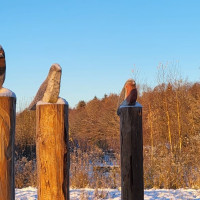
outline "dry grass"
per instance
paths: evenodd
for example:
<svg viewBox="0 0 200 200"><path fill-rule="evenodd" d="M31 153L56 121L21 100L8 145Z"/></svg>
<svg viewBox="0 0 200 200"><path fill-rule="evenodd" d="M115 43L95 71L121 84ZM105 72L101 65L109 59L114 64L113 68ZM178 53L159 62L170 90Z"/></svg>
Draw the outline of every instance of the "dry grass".
<svg viewBox="0 0 200 200"><path fill-rule="evenodd" d="M28 161L26 157L23 157L23 158L16 161L15 164L15 186L18 188L28 187L29 186L36 187L37 181L36 165L36 161L34 160Z"/></svg>
<svg viewBox="0 0 200 200"><path fill-rule="evenodd" d="M83 188L87 187L94 188L116 188L120 186L120 171L118 167L114 167L106 166L105 168L105 163L100 163L99 164L99 160L102 160L103 156L104 153L100 151L93 152L87 153L89 152L82 152L79 150L74 151L76 152L71 153L70 182L70 186L73 188ZM103 166L99 167L100 164Z"/></svg>

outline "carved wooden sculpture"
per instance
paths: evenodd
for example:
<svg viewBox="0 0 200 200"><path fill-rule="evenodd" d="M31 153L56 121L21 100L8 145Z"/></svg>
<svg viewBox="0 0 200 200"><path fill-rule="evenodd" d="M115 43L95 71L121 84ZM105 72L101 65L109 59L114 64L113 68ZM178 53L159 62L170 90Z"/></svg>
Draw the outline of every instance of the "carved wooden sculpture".
<svg viewBox="0 0 200 200"><path fill-rule="evenodd" d="M37 181L38 185L38 200L69 200L69 168L70 160L69 155L68 132L68 104L63 98L59 98L61 73L61 67L57 64L53 64L50 69L49 73L46 79L40 87L33 102L30 104L29 109L36 109L36 138L37 160L37 173L38 177Z"/></svg>
<svg viewBox="0 0 200 200"><path fill-rule="evenodd" d="M124 86L120 94L119 101L118 99L118 104L117 108L118 107L117 113L119 116L119 109L120 105L125 105L123 106L130 105L135 105L137 98L137 90L135 81L132 79L128 79L124 85Z"/></svg>
<svg viewBox="0 0 200 200"><path fill-rule="evenodd" d="M0 46L0 89L1 89L5 79L6 65L5 57L5 53L1 45Z"/></svg>
<svg viewBox="0 0 200 200"><path fill-rule="evenodd" d="M34 99L31 103L28 108L30 110L35 110L37 102L42 101L48 103L56 103L58 100L60 90L60 86L61 76L62 70L59 64L53 64L50 69L48 75L46 79L42 84L39 89Z"/></svg>
<svg viewBox="0 0 200 200"><path fill-rule="evenodd" d="M129 79L125 84L120 95L117 114L120 116L120 138L121 160L121 196L123 200L144 200L144 190L143 169L143 147L142 124L142 107L137 101L136 103L137 97L137 93L136 84L133 79Z"/></svg>
<svg viewBox="0 0 200 200"><path fill-rule="evenodd" d="M3 49L0 45L0 199L3 200L14 200L15 198L15 188L14 165L14 155L15 149L14 151L15 131L16 109L16 97L14 93L8 89L2 87L5 79L6 66L5 61L5 54Z"/></svg>

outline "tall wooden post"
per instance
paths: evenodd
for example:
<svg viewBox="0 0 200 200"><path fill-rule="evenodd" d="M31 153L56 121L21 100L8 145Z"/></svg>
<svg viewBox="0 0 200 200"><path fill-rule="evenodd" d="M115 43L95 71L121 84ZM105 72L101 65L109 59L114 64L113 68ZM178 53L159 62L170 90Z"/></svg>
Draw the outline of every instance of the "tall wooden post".
<svg viewBox="0 0 200 200"><path fill-rule="evenodd" d="M142 107L138 102L133 106L120 106L118 113L120 116L120 132L121 154L121 192L122 200L144 200L144 192L143 169L143 146L142 123Z"/></svg>
<svg viewBox="0 0 200 200"><path fill-rule="evenodd" d="M0 199L3 200L15 200L15 188L14 167L14 151L15 133L16 111L16 97L14 93L7 89L1 87L0 92Z"/></svg>
<svg viewBox="0 0 200 200"><path fill-rule="evenodd" d="M57 199L62 200L69 200L69 172L70 160L69 156L68 135L68 105L66 100L64 104L49 104L37 104L36 109L36 133L37 163L38 187L38 200L55 200Z"/></svg>

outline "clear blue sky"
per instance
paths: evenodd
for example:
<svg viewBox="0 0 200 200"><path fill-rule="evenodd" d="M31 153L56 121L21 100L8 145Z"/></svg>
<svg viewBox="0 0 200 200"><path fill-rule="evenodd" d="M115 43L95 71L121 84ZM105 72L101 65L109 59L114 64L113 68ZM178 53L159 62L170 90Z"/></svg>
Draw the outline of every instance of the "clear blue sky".
<svg viewBox="0 0 200 200"><path fill-rule="evenodd" d="M0 43L3 47L6 53L7 67L7 73L4 87L8 88L15 92L20 102L23 98L30 100L34 97L39 87L46 77L51 64L55 63L59 63L63 69L60 96L66 99L72 108L80 100L88 101L95 96L102 98L104 94L115 93L119 93L125 81L131 77L131 70L136 67L139 72L138 81L152 85L156 85L157 67L160 62L164 63L169 62L179 62L179 70L184 78L194 82L199 81L200 77L200 0L194 0L122 0L67 0L53 1L49 0L35 1L20 0L18 1L2 1L0 8L1 21L0 24Z"/></svg>

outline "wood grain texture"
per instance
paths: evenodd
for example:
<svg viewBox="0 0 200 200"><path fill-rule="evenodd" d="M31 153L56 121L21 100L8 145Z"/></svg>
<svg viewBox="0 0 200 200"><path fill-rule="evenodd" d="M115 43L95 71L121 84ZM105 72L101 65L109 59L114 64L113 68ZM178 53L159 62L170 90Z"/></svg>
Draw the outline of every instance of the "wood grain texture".
<svg viewBox="0 0 200 200"><path fill-rule="evenodd" d="M69 170L70 164L68 140L68 105L64 104L48 104L44 105L38 105L36 108L36 137L37 159L37 164L38 186L38 200L69 200Z"/></svg>
<svg viewBox="0 0 200 200"><path fill-rule="evenodd" d="M12 97L0 97L0 200L14 200L15 198L15 187L14 168L14 153L15 131L16 109L16 98Z"/></svg>
<svg viewBox="0 0 200 200"><path fill-rule="evenodd" d="M122 200L144 200L144 192L143 169L143 146L142 123L142 107L124 107L120 109L120 134L121 156L121 192Z"/></svg>

